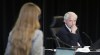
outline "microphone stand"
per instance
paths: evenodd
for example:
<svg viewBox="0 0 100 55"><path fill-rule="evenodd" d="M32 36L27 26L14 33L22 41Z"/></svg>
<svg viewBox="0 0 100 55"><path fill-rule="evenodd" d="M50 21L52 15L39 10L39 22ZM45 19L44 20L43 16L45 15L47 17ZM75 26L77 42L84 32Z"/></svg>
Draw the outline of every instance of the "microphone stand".
<svg viewBox="0 0 100 55"><path fill-rule="evenodd" d="M90 37L87 33L83 32L82 32L89 40L91 44L92 46L93 44L93 43Z"/></svg>
<svg viewBox="0 0 100 55"><path fill-rule="evenodd" d="M81 32L90 40L91 46L88 48L92 51L95 51L95 48L91 48L92 45L93 47L93 42L92 41L88 34L84 32Z"/></svg>

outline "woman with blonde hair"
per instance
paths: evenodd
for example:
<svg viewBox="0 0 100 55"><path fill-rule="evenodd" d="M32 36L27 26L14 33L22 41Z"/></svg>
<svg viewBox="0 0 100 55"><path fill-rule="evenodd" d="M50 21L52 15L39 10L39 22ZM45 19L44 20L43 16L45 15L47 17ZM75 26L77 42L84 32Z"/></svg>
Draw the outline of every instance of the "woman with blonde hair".
<svg viewBox="0 0 100 55"><path fill-rule="evenodd" d="M15 25L11 31L8 38L7 49L6 47L5 55L43 55L44 50L43 49L43 34L41 30L39 30L40 26L39 22L39 18L38 18L41 13L41 11L39 7L35 4L30 2L26 3L25 3L22 7L19 14L17 21L15 24Z"/></svg>

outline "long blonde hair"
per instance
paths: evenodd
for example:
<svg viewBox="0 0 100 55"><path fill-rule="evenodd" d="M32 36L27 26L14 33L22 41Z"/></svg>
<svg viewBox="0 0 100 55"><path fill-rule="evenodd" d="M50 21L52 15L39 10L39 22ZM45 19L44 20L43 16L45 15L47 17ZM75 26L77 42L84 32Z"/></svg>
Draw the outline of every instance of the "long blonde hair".
<svg viewBox="0 0 100 55"><path fill-rule="evenodd" d="M11 55L29 55L31 47L32 47L32 40L35 30L40 28L39 19L38 21L39 18L38 17L41 13L41 11L39 7L35 4L30 2L26 3L25 3L22 7L19 14L17 21L13 29L12 28L12 32L11 37L12 37L11 41L12 47L11 51Z"/></svg>

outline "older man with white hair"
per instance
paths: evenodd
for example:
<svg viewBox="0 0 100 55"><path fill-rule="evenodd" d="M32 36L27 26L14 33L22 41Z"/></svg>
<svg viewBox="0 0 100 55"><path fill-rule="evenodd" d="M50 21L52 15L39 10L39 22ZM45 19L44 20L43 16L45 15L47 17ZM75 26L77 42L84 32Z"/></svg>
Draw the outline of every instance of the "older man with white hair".
<svg viewBox="0 0 100 55"><path fill-rule="evenodd" d="M76 27L76 23L78 16L73 12L67 12L66 14L65 12L64 19L64 23L65 23L63 27L61 29L56 35L65 43L68 45L73 46L83 46L83 44L81 40L80 34L79 33L77 25ZM64 46L62 47L67 47L65 46Z"/></svg>

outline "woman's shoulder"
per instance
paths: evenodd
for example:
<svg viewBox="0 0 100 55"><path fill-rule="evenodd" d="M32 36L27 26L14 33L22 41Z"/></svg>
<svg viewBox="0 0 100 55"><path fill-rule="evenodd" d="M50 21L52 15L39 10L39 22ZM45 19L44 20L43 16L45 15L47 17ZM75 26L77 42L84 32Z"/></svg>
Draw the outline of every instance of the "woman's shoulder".
<svg viewBox="0 0 100 55"><path fill-rule="evenodd" d="M38 28L35 32L35 34L40 34L38 33L42 34L43 32L39 29Z"/></svg>
<svg viewBox="0 0 100 55"><path fill-rule="evenodd" d="M37 37L42 37L43 36L43 32L41 30L37 29L34 34L33 40L34 39Z"/></svg>
<svg viewBox="0 0 100 55"><path fill-rule="evenodd" d="M37 29L36 32L43 32L39 29Z"/></svg>

